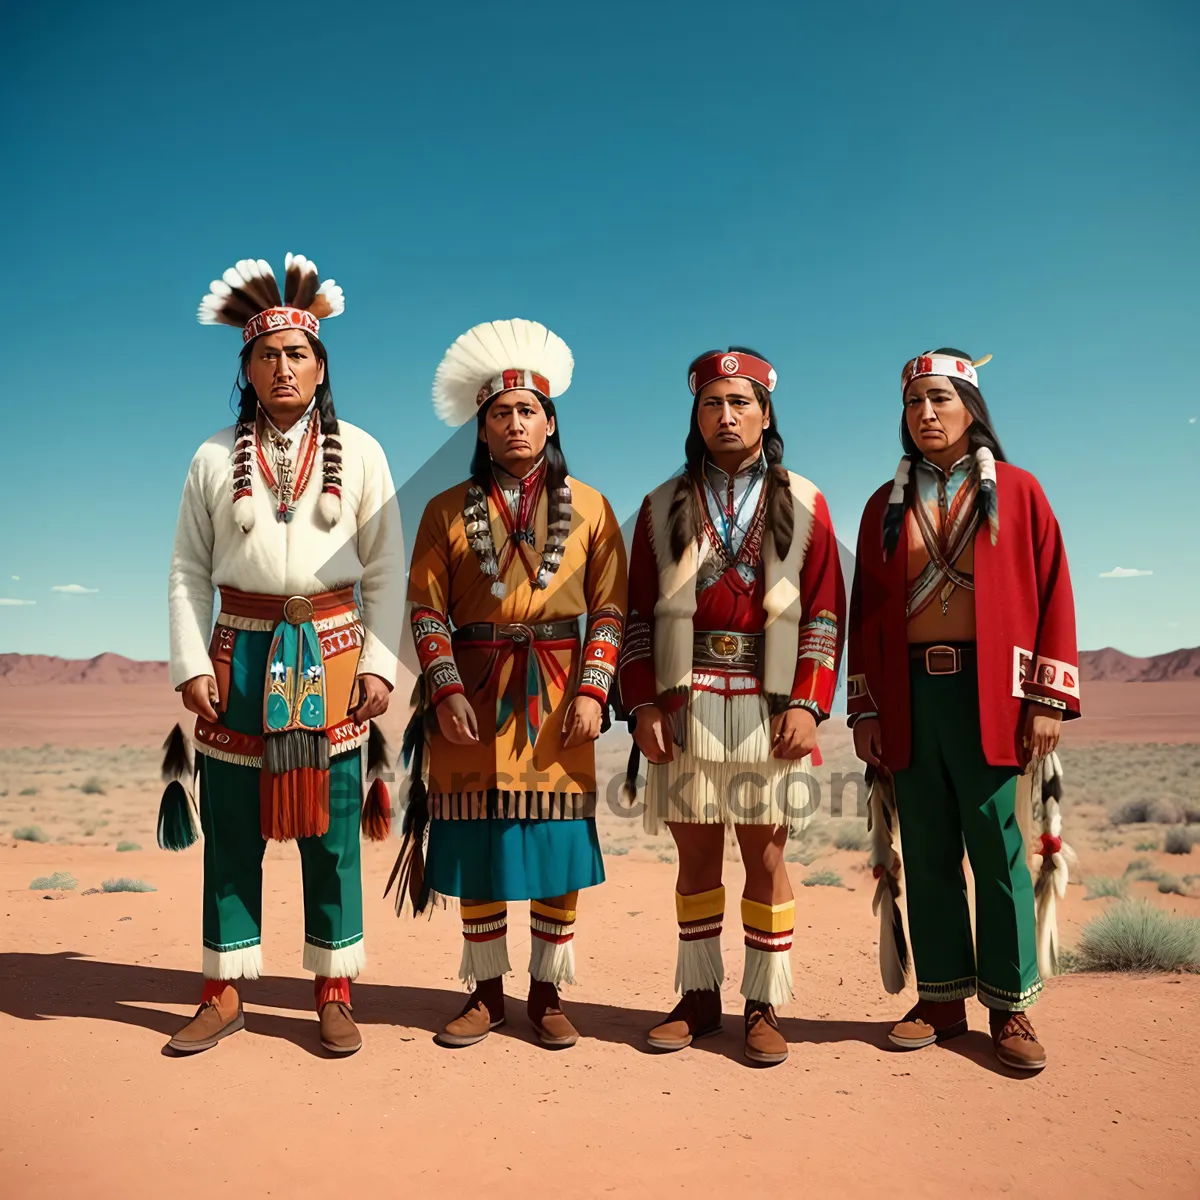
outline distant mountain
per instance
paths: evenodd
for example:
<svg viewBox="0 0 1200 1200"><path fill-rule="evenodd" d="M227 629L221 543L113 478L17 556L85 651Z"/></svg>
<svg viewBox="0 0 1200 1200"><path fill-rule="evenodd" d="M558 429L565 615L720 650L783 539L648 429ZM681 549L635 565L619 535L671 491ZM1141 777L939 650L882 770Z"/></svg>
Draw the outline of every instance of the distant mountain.
<svg viewBox="0 0 1200 1200"><path fill-rule="evenodd" d="M112 653L104 653L88 660L69 660L53 656L11 654L0 654L0 687L57 684L82 684L103 685L126 684L169 684L168 664L164 662L132 660Z"/></svg>
<svg viewBox="0 0 1200 1200"><path fill-rule="evenodd" d="M1145 658L1131 656L1110 647L1099 650L1081 652L1079 664L1082 682L1173 682L1200 679L1200 647L1177 650Z"/></svg>
<svg viewBox="0 0 1200 1200"><path fill-rule="evenodd" d="M169 684L168 663L133 660L106 652L88 660L69 660L52 656L11 654L0 654L0 686L63 684ZM1200 680L1200 647L1181 649L1145 658L1135 657L1109 647L1080 653L1080 674L1083 682L1152 682Z"/></svg>

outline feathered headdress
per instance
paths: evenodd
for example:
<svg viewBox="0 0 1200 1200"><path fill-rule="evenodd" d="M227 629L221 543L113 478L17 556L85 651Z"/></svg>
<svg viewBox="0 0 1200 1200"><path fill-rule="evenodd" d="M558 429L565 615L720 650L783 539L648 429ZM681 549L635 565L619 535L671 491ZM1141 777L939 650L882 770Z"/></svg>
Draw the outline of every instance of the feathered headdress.
<svg viewBox="0 0 1200 1200"><path fill-rule="evenodd" d="M570 385L574 364L570 349L562 339L539 323L521 319L480 323L460 336L447 351L436 372L433 388L433 405L438 417L453 427L461 426L475 416L480 407L501 392L516 389L528 389L552 399L564 393Z"/></svg>
<svg viewBox="0 0 1200 1200"><path fill-rule="evenodd" d="M320 282L316 264L302 255L288 253L285 262L285 287L282 299L272 267L266 260L240 260L210 284L210 291L202 298L197 315L202 324L224 324L243 329L244 344L265 333L288 328L300 328L319 337L319 320L340 315L345 307L343 290L332 279Z"/></svg>
<svg viewBox="0 0 1200 1200"><path fill-rule="evenodd" d="M281 298L275 274L267 260L240 260L210 284L210 291L202 298L196 315L202 324L226 324L242 330L244 347L263 334L295 328L319 338L320 320L340 315L345 307L343 290L332 278L321 283L316 264L303 255L286 255L284 294ZM234 444L233 511L236 523L247 534L254 525L253 487L258 435L255 422L242 422L237 425ZM322 488L317 509L328 527L333 528L341 514L341 449L336 423L318 438L322 451ZM283 521L291 520L291 508L281 501L276 517Z"/></svg>

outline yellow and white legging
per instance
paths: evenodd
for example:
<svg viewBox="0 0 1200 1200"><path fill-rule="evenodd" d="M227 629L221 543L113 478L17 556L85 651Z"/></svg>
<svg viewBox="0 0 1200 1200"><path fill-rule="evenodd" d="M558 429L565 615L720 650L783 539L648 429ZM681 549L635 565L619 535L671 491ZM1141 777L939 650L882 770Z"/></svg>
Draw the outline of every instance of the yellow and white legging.
<svg viewBox="0 0 1200 1200"><path fill-rule="evenodd" d="M573 944L577 891L563 897L569 907L555 907L538 900L530 900L530 974L533 979L556 985L576 983ZM459 977L468 988L473 988L478 981L501 977L511 971L507 947L507 901L498 901L475 905L461 905L464 941Z"/></svg>
<svg viewBox="0 0 1200 1200"><path fill-rule="evenodd" d="M747 1000L778 1006L793 998L793 986L790 952L793 937L795 904L793 899L772 906L742 897L741 910L745 939L745 964L741 993ZM680 931L675 987L680 993L694 990L719 990L724 979L721 942L725 904L725 888L719 887L706 892L690 895L676 894L677 917Z"/></svg>

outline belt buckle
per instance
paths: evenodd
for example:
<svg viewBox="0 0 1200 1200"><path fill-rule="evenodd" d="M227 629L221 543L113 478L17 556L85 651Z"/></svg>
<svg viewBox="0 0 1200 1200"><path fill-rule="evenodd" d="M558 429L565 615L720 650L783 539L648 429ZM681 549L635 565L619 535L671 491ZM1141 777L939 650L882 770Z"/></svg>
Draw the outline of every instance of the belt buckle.
<svg viewBox="0 0 1200 1200"><path fill-rule="evenodd" d="M724 633L708 636L708 647L715 656L725 659L732 659L737 656L740 646L740 638L736 635Z"/></svg>
<svg viewBox="0 0 1200 1200"><path fill-rule="evenodd" d="M523 645L534 641L533 632L531 628L523 624L518 623L502 624L497 627L497 634L510 639L514 644Z"/></svg>
<svg viewBox="0 0 1200 1200"><path fill-rule="evenodd" d="M951 675L957 673L961 670L961 655L958 647L944 646L929 646L925 652L925 660L926 672L932 676ZM935 669L933 662L935 657L940 658L944 663L948 656L949 666L944 669Z"/></svg>
<svg viewBox="0 0 1200 1200"><path fill-rule="evenodd" d="M300 625L313 621L315 614L315 609L310 599L303 596L293 596L286 601L283 607L283 615L286 622L293 625Z"/></svg>

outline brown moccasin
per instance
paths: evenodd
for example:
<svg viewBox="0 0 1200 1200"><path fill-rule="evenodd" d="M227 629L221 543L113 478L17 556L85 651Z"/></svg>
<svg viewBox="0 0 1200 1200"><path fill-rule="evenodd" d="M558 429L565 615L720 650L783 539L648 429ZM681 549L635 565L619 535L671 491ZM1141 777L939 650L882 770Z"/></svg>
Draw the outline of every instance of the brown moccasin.
<svg viewBox="0 0 1200 1200"><path fill-rule="evenodd" d="M903 1049L917 1049L967 1033L968 1028L964 1000L960 1000L940 1002L921 1000L889 1032L889 1041Z"/></svg>
<svg viewBox="0 0 1200 1200"><path fill-rule="evenodd" d="M1005 1065L1016 1070L1037 1071L1045 1067L1047 1061L1045 1051L1038 1041L1027 1013L990 1010L990 1019L993 1041L998 1059Z"/></svg>
<svg viewBox="0 0 1200 1200"><path fill-rule="evenodd" d="M776 1065L785 1061L788 1056L788 1045L779 1030L776 1015L772 1005L747 1000L745 1012L746 1027L744 1053L746 1058L759 1065Z"/></svg>
<svg viewBox="0 0 1200 1200"><path fill-rule="evenodd" d="M353 1019L351 1005L341 1000L331 1000L322 1006L319 1013L320 1041L325 1050L332 1054L347 1055L354 1053L362 1047L362 1039L356 1024Z"/></svg>
<svg viewBox="0 0 1200 1200"><path fill-rule="evenodd" d="M647 1036L648 1044L654 1049L667 1052L680 1050L692 1044L694 1040L719 1034L722 1030L722 1013L720 993L714 989L696 989L685 992L666 1020L650 1030Z"/></svg>

